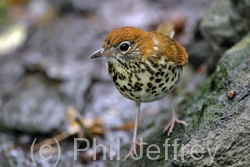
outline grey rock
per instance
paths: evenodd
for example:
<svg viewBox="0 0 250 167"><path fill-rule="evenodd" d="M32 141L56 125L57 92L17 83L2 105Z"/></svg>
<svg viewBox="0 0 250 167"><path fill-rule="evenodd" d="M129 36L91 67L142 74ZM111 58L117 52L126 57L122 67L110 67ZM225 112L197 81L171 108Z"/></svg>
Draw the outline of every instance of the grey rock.
<svg viewBox="0 0 250 167"><path fill-rule="evenodd" d="M103 3L98 0L89 1L87 0L72 0L71 2L76 9L84 11L94 11L99 9L103 4Z"/></svg>
<svg viewBox="0 0 250 167"><path fill-rule="evenodd" d="M2 126L9 129L13 129L20 130L26 132L49 132L55 129L59 130L65 120L66 116L67 102L65 102L58 92L57 86L61 83L58 81L48 80L44 75L40 74L35 74L26 77L17 85L11 90L3 92L3 96L9 97L2 99L2 104L0 108L0 121Z"/></svg>
<svg viewBox="0 0 250 167"><path fill-rule="evenodd" d="M203 64L207 64L206 63L211 55L212 57L214 53L213 52L209 44L204 40L195 40L195 42L191 44L188 48L187 46L187 51L189 55L189 63L191 63L194 68L198 68L199 67Z"/></svg>
<svg viewBox="0 0 250 167"><path fill-rule="evenodd" d="M232 4L228 1L221 0L217 0L219 1L214 2L207 12L206 13L204 17L202 18L200 27L201 31L204 36L208 41L214 50L219 51L217 52L221 53L232 46L237 42L247 33L249 29L249 23L243 20L250 18L245 16L243 17L236 12L235 10L234 4ZM242 9L238 9L243 5L239 5L240 6L235 8L239 11ZM239 2L231 1L238 4L242 4L243 3Z"/></svg>
<svg viewBox="0 0 250 167"><path fill-rule="evenodd" d="M60 19L51 25L50 26L42 27L38 28L27 42L27 45L21 56L24 66L30 70L35 71L37 70L44 71L49 78L61 80L69 80L81 77L86 78L84 77L90 78L93 74L95 66L92 61L89 61L89 56L96 48L96 46L101 46L101 42L105 35L105 30L101 30L101 28L97 26L91 26L80 18L69 15L69 16Z"/></svg>
<svg viewBox="0 0 250 167"><path fill-rule="evenodd" d="M20 62L20 58L19 60L18 55L15 55L11 56L1 57L0 62L0 89L7 85L12 85L18 82L23 76L25 72L25 70L21 63Z"/></svg>
<svg viewBox="0 0 250 167"><path fill-rule="evenodd" d="M45 75L41 73L37 73L25 76L20 83L12 87L12 89L2 91L2 99L0 109L0 121L2 126L9 129L13 129L20 130L24 132L30 132L34 133L39 132L51 132L52 130L63 131L68 117L67 114L67 107L72 106L79 110L84 108L87 104L84 98L84 94L89 87L91 80L89 79L83 79L81 78L73 80L63 82L58 80L54 80L50 79Z"/></svg>
<svg viewBox="0 0 250 167"><path fill-rule="evenodd" d="M250 13L250 9L249 11L250 5L250 1L248 0L240 0L242 1L235 0L231 0L231 5L244 19L245 17L245 21L249 20L248 21L249 24Z"/></svg>

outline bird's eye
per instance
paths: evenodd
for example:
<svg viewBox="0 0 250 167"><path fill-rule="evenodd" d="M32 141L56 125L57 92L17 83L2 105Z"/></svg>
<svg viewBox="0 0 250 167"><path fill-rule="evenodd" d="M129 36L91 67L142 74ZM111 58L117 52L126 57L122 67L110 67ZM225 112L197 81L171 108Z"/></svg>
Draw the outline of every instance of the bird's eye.
<svg viewBox="0 0 250 167"><path fill-rule="evenodd" d="M129 50L130 48L130 43L128 42L125 42L121 43L119 47L121 51L125 51L124 52Z"/></svg>

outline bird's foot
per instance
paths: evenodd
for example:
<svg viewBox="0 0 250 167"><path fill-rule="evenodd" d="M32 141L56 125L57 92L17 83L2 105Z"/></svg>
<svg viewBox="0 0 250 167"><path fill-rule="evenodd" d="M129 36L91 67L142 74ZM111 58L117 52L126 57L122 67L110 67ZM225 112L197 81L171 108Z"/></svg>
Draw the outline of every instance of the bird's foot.
<svg viewBox="0 0 250 167"><path fill-rule="evenodd" d="M140 142L136 141L136 142L132 144L130 151L126 156L124 160L125 160L132 155L135 155L138 159L138 155L136 149L138 147L140 147L146 145L148 145L148 143L144 142Z"/></svg>
<svg viewBox="0 0 250 167"><path fill-rule="evenodd" d="M176 117L175 113L173 114L172 114L171 118L168 124L164 129L163 132L164 132L168 131L168 135L170 135L171 132L172 134L174 127L175 123L181 124L185 126L187 125L185 121L180 120Z"/></svg>

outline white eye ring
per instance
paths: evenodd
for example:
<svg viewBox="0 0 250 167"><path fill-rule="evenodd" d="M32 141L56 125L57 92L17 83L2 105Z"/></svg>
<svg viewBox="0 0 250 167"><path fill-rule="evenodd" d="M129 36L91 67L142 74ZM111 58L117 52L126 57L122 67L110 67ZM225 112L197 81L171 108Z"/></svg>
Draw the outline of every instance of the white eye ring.
<svg viewBox="0 0 250 167"><path fill-rule="evenodd" d="M125 41L123 42L119 45L119 47L120 51L125 52L126 52L130 49L131 43L129 41Z"/></svg>

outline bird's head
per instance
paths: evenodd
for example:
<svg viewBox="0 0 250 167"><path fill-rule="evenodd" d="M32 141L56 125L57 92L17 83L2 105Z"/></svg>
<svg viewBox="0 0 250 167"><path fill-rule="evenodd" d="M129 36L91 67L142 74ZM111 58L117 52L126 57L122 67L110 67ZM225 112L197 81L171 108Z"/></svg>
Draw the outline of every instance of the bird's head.
<svg viewBox="0 0 250 167"><path fill-rule="evenodd" d="M126 64L130 62L137 61L142 61L143 57L145 57L150 54L154 45L154 44L148 32L145 31L141 29L132 27L123 27L114 30L109 33L104 40L103 47L95 52L90 56L91 59L101 57L107 57L109 61L116 61L126 63Z"/></svg>

